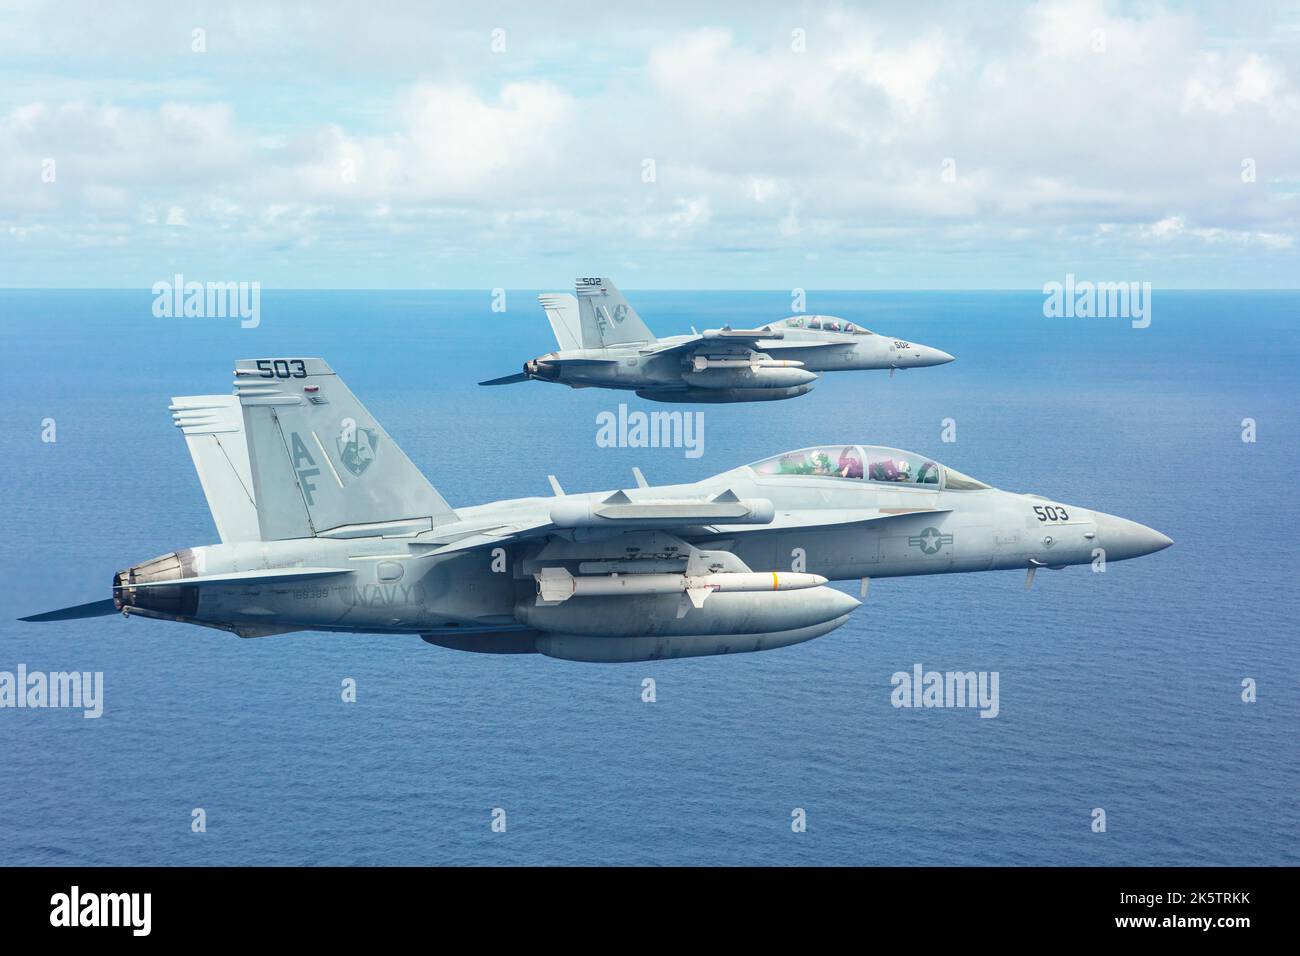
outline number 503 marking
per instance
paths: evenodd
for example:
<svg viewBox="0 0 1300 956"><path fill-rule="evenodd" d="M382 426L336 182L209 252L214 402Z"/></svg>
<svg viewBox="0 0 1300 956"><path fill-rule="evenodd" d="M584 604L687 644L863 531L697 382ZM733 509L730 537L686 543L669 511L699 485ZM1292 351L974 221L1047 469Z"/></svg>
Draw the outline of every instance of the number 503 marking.
<svg viewBox="0 0 1300 956"><path fill-rule="evenodd" d="M261 374L260 378L302 378L307 377L304 360L298 359L282 359L268 360L258 360L256 364Z"/></svg>

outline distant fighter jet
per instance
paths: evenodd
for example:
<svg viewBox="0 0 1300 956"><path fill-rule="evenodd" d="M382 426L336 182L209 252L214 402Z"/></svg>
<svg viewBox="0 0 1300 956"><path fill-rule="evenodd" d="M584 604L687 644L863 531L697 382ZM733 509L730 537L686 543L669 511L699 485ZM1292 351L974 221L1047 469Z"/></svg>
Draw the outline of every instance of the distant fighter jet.
<svg viewBox="0 0 1300 956"><path fill-rule="evenodd" d="M1171 539L1133 521L1036 496L1000 491L920 455L892 448L839 443L790 452L689 484L651 487L636 470L636 488L568 495L551 479L554 494L452 509L322 359L240 360L232 395L173 398L173 418L185 436L222 543L174 551L116 573L110 599L22 619L53 622L112 613L206 625L250 638L303 630L417 634L430 644L483 653L539 653L572 661L621 662L757 651L808 641L843 625L860 602L826 581L867 579L891 576L999 569L1027 570L1027 586L1037 569L1120 561L1168 548Z"/></svg>
<svg viewBox="0 0 1300 956"><path fill-rule="evenodd" d="M486 381L480 385L504 385L531 379L562 383L574 388L593 387L634 390L639 397L662 402L719 403L766 401L794 398L811 390L820 372L881 369L903 369L938 365L953 361L953 356L937 349L870 332L850 322L828 316L802 314L752 330L721 329L657 339L608 278L578 278L575 295L545 293L539 297L557 339L559 350L525 362L522 372Z"/></svg>

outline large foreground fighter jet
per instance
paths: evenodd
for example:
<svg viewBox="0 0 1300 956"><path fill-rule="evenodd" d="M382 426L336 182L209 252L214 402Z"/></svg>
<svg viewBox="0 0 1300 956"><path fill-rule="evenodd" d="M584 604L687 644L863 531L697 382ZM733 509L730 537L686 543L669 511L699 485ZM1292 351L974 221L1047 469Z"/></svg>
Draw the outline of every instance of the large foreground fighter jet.
<svg viewBox="0 0 1300 956"><path fill-rule="evenodd" d="M952 355L934 348L876 334L842 319L817 315L796 316L752 330L719 329L658 340L607 278L578 278L575 295L545 294L539 297L557 339L559 350L525 362L522 372L479 383L483 385L504 385L531 379L562 383L574 388L593 387L633 390L643 398L664 402L721 403L781 400L810 392L820 372L881 369L903 369L938 365L953 361Z"/></svg>
<svg viewBox="0 0 1300 956"><path fill-rule="evenodd" d="M763 650L810 640L843 625L859 602L826 582L874 577L999 569L1055 568L1138 557L1170 546L1170 538L1132 521L1042 497L1000 491L925 457L898 449L840 443L790 452L690 484L650 487L637 470L636 488L567 495L552 478L554 494L452 509L323 360L290 358L239 361L232 395L173 398L173 418L183 432L223 543L174 551L116 573L110 599L26 618L30 621L63 620L112 613L206 625L249 638L302 630L417 634L433 645L486 653L534 653L578 661L621 662Z"/></svg>

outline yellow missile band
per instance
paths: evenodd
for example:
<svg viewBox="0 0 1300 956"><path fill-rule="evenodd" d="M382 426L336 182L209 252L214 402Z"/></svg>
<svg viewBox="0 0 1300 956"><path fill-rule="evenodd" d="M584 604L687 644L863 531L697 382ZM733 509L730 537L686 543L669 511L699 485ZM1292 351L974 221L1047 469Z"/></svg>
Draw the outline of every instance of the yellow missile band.
<svg viewBox="0 0 1300 956"><path fill-rule="evenodd" d="M778 590L778 576L776 572L773 572L773 591Z"/></svg>

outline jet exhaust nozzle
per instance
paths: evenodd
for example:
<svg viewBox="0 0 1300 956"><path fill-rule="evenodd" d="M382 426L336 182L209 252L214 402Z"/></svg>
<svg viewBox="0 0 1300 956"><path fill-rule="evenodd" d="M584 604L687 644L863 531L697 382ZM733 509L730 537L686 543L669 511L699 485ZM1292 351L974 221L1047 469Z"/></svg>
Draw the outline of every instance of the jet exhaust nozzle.
<svg viewBox="0 0 1300 956"><path fill-rule="evenodd" d="M530 378L548 381L555 381L559 379L559 367L542 359L533 359L524 363L523 373Z"/></svg>
<svg viewBox="0 0 1300 956"><path fill-rule="evenodd" d="M171 619L190 619L196 615L199 588L179 583L185 578L196 576L193 551L186 549L169 553L116 573L113 582L113 602L118 611ZM136 587L136 585L176 580L177 586Z"/></svg>

